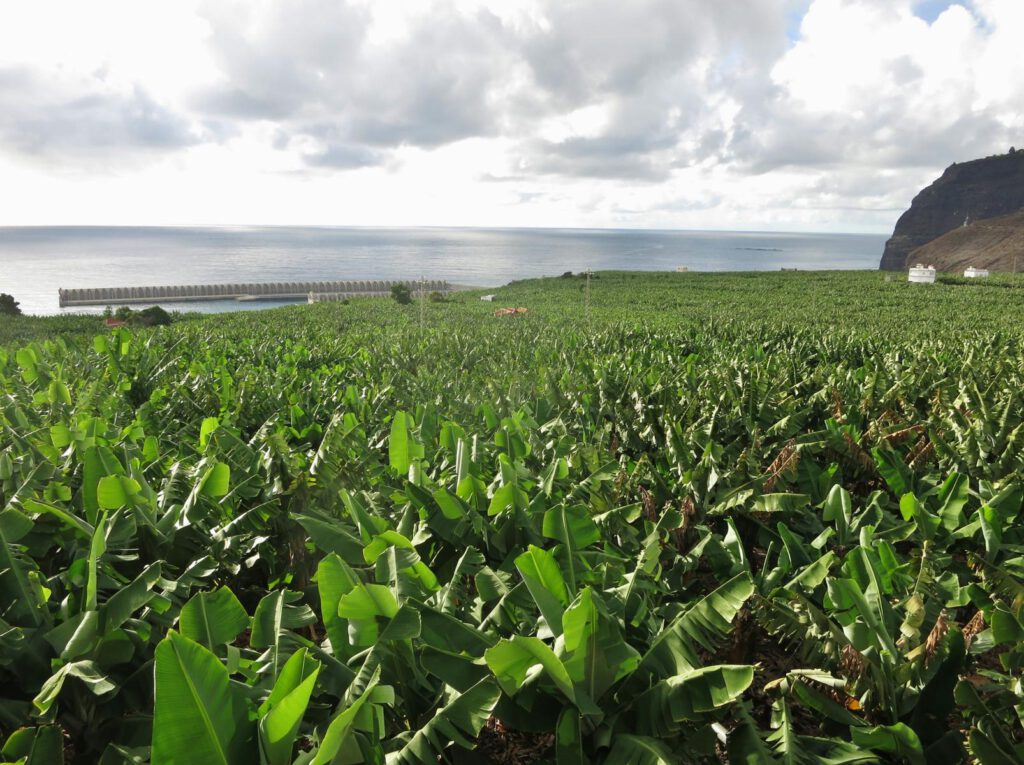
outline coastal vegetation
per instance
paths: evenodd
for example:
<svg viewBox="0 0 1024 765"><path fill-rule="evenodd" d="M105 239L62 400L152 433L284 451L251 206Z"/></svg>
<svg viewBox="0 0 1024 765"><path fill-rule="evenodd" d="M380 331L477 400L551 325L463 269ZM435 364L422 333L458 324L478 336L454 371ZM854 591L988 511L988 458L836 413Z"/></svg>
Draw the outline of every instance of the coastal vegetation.
<svg viewBox="0 0 1024 765"><path fill-rule="evenodd" d="M12 295L5 293L0 293L0 315L11 316L18 316L22 314L19 302L15 300Z"/></svg>
<svg viewBox="0 0 1024 765"><path fill-rule="evenodd" d="M172 323L172 316L164 309L158 305L149 306L139 310L133 310L129 305L121 305L115 312L111 306L107 306L102 314L105 319L115 319L131 325L148 327L155 326L165 326Z"/></svg>
<svg viewBox="0 0 1024 765"><path fill-rule="evenodd" d="M408 284L399 282L392 285L390 290L392 298L400 305L407 305L413 302L412 292Z"/></svg>
<svg viewBox="0 0 1024 765"><path fill-rule="evenodd" d="M487 304L472 292L412 305L369 299L198 318L163 327L105 329L96 317L14 318L0 327L0 748L7 763L388 763L593 763L1016 763L1024 757L1024 539L1023 290L983 284L910 285L875 272L762 274L602 273L599 279L557 278L508 284ZM529 307L515 322L492 316L503 305Z"/></svg>

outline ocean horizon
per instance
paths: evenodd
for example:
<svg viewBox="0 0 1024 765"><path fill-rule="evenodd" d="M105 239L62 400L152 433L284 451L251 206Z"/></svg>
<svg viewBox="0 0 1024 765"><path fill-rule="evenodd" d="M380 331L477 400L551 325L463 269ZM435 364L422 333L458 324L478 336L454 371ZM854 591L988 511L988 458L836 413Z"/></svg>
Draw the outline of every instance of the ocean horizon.
<svg viewBox="0 0 1024 765"><path fill-rule="evenodd" d="M865 234L635 229L268 226L35 226L0 228L0 291L12 294L28 314L97 313L103 306L59 308L57 294L59 288L129 287L246 282L414 279L435 279L488 288L516 280L587 270L734 271L877 269L886 235ZM267 308L293 301L225 301L167 302L172 310L214 312Z"/></svg>

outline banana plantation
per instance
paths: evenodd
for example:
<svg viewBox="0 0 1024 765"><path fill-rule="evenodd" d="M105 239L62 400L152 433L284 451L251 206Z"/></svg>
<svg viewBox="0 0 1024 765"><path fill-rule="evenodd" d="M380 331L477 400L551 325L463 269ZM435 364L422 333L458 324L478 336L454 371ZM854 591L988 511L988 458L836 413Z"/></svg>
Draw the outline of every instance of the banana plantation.
<svg viewBox="0 0 1024 765"><path fill-rule="evenodd" d="M697 274L601 273L587 286L578 278L535 280L498 289L495 303L529 307L525 316L499 317L472 292L426 305L367 299L242 314L182 318L170 327L108 330L94 317L10 320L0 338L0 762L33 764L424 765L928 764L1024 762L1024 291L1009 283L906 285L873 273Z"/></svg>

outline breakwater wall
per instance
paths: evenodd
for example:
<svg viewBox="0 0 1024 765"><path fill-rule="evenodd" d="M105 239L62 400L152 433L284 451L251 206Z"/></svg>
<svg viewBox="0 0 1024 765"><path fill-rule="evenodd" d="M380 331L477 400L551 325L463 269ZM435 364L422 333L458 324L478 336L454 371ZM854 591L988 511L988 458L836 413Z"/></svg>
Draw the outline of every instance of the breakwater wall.
<svg viewBox="0 0 1024 765"><path fill-rule="evenodd" d="M327 294L351 297L389 295L393 285L404 283L415 293L420 288L427 292L450 292L452 288L446 281L422 281L417 280L377 281L360 281L282 282L104 288L58 289L60 307L144 303L185 302L212 300L265 300L283 299L308 300L311 294Z"/></svg>
<svg viewBox="0 0 1024 765"><path fill-rule="evenodd" d="M400 282L385 282L387 289L376 291L311 291L308 295L307 302L311 304L323 302L338 302L354 298L367 297L391 297L391 286ZM413 282L404 282L411 290L413 297L419 298L421 290L424 296L437 292L446 296L455 290L459 288L444 281L417 281Z"/></svg>

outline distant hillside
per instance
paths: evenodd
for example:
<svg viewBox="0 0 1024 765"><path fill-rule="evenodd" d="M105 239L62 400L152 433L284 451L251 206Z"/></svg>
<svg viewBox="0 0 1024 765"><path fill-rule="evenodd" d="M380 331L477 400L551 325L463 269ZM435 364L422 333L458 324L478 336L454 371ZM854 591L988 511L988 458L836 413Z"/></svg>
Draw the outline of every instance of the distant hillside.
<svg viewBox="0 0 1024 765"><path fill-rule="evenodd" d="M953 230L910 253L908 263L934 264L939 271L961 271L969 266L997 271L1010 271L1014 269L1014 257L1017 259L1016 267L1018 271L1024 270L1024 210L1010 215L981 220Z"/></svg>
<svg viewBox="0 0 1024 765"><path fill-rule="evenodd" d="M911 258L911 253L948 232L962 228L965 221L970 223L1011 214L1024 209L1024 151L1011 151L1011 153L952 165L933 183L919 193L897 223L893 235L887 243L880 265L881 270L903 270Z"/></svg>

